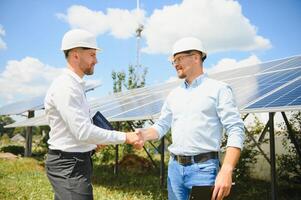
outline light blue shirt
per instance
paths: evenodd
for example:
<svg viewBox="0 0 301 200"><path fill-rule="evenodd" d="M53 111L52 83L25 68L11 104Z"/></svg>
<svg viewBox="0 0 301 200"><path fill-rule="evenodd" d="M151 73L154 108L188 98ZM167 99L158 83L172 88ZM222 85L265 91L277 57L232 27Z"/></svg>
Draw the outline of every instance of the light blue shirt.
<svg viewBox="0 0 301 200"><path fill-rule="evenodd" d="M196 155L202 153L213 151L219 151L220 149L222 134L224 128L228 137L227 146L236 147L242 149L245 137L244 130L244 125L239 113L233 94L232 89L225 83L208 78L206 74L203 74L196 78L190 85L186 82L185 82L170 92L162 108L160 116L158 120L152 127L156 129L159 134L159 138L163 137L171 126L172 140L172 144L168 147L169 151L176 155Z"/></svg>

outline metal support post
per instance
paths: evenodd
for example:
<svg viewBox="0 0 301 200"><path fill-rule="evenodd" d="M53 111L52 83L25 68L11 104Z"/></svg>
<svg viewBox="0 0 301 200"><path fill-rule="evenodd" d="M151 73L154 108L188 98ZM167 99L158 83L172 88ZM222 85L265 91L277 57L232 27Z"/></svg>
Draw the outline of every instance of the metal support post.
<svg viewBox="0 0 301 200"><path fill-rule="evenodd" d="M269 113L269 124L270 142L270 151L271 169L271 199L273 200L277 200L277 188L276 169L275 148L275 144L274 127L274 114L276 113Z"/></svg>
<svg viewBox="0 0 301 200"><path fill-rule="evenodd" d="M114 173L117 177L118 175L118 167L119 153L119 145L117 145L119 144L115 145L115 158Z"/></svg>
<svg viewBox="0 0 301 200"><path fill-rule="evenodd" d="M162 137L161 140L160 151L161 155L160 168L160 173L161 187L163 187L164 186L165 172L164 155L164 149L165 151L164 147L165 145L164 138L166 137Z"/></svg>
<svg viewBox="0 0 301 200"><path fill-rule="evenodd" d="M26 130L26 138L25 151L24 156L26 157L30 157L32 154L32 131L33 127L31 126L29 127L27 127ZM28 118L30 118L34 117L34 111L28 111Z"/></svg>

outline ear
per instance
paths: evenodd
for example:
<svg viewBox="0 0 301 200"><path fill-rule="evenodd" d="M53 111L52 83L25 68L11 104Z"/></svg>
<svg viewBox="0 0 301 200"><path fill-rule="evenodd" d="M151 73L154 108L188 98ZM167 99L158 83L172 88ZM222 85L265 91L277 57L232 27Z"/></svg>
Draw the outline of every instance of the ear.
<svg viewBox="0 0 301 200"><path fill-rule="evenodd" d="M200 57L198 54L194 54L193 56L193 60L196 64L197 62L198 64Z"/></svg>
<svg viewBox="0 0 301 200"><path fill-rule="evenodd" d="M79 52L76 50L75 50L71 53L73 53L73 56L75 60L78 60L79 58Z"/></svg>

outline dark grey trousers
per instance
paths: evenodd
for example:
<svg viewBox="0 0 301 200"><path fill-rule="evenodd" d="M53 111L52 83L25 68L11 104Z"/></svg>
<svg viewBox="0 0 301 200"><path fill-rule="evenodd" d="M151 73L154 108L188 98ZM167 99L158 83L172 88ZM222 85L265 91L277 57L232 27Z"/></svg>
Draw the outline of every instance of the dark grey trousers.
<svg viewBox="0 0 301 200"><path fill-rule="evenodd" d="M93 200L93 189L91 181L92 176L93 166L90 154L85 153L85 154L76 153L70 154L52 154L48 153L46 161L46 170L48 178L51 184L55 194L54 200Z"/></svg>

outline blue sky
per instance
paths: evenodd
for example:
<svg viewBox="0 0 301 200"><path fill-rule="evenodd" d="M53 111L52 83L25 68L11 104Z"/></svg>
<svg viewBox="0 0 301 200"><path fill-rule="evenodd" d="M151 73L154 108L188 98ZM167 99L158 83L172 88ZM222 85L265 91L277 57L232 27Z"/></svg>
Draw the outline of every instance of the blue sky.
<svg viewBox="0 0 301 200"><path fill-rule="evenodd" d="M208 57L204 64L207 71L220 71L237 67L301 54L300 36L301 32L301 0L241 0L237 1L227 0L164 0L158 1L140 0L140 12L136 10L136 0L91 0L87 1L73 0L39 0L1 0L0 5L0 106L17 101L44 94L52 80L65 68L65 60L60 48L61 39L64 33L72 28L84 28L96 34L99 45L104 51L98 55L99 62L96 66L94 75L85 78L90 81L100 81L102 86L89 94L89 98L95 98L109 94L112 90L111 71L126 71L129 64L136 65L136 45L135 30L138 23L143 23L145 28L142 34L141 47L141 64L148 68L147 85L152 85L175 79L176 73L168 60L169 53L173 42L182 36L195 36L201 39L208 52Z"/></svg>

